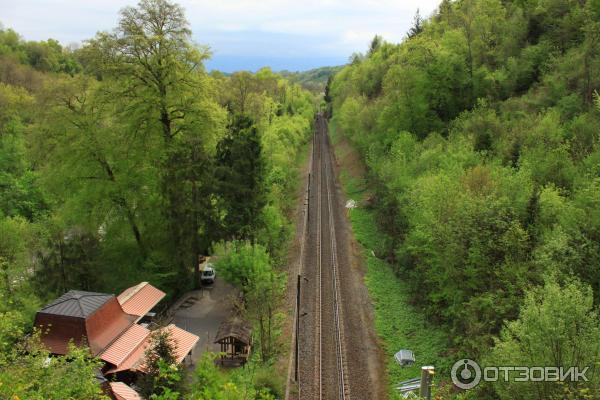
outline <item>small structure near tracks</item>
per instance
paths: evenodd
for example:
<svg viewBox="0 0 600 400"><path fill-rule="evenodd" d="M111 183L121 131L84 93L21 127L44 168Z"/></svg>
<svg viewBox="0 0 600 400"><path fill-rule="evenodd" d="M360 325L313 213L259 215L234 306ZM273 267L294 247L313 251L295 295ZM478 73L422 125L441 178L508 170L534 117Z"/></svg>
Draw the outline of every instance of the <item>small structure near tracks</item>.
<svg viewBox="0 0 600 400"><path fill-rule="evenodd" d="M403 367L413 365L415 361L415 357L413 352L410 350L403 349L399 351L394 355L394 358L399 365Z"/></svg>
<svg viewBox="0 0 600 400"><path fill-rule="evenodd" d="M250 355L251 347L252 330L250 324L240 317L236 316L222 323L219 328L214 342L220 344L222 354L218 362L223 366L241 366L246 363Z"/></svg>

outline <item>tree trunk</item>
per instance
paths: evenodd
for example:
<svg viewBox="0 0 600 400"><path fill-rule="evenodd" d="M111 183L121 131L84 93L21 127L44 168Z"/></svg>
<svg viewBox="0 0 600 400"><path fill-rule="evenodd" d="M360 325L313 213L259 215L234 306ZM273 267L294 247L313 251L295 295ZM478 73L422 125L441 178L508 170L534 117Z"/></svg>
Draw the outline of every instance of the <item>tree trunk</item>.
<svg viewBox="0 0 600 400"><path fill-rule="evenodd" d="M62 287L60 291L62 292L66 292L67 290L66 277L66 273L64 263L63 246L62 237L58 244L59 246L60 267L61 271Z"/></svg>
<svg viewBox="0 0 600 400"><path fill-rule="evenodd" d="M272 335L272 321L273 317L272 308L270 304L268 307L268 314L267 319L268 317L267 324L267 339L268 347L267 352L269 357L270 357L272 349L272 345L271 341Z"/></svg>
<svg viewBox="0 0 600 400"><path fill-rule="evenodd" d="M128 208L127 207L126 212L127 218L135 238L137 244L141 254L144 259L146 256L146 249L142 239L141 233L137 224L135 220L135 215L134 217L133 211Z"/></svg>
<svg viewBox="0 0 600 400"><path fill-rule="evenodd" d="M198 262L200 254L200 239L198 234L200 217L199 205L200 199L199 178L196 169L197 165L200 161L198 158L198 147L194 146L192 150L192 167L191 165L192 173L192 215L191 234L193 235L191 243L192 263L194 267L194 289L200 289L200 272L198 266Z"/></svg>
<svg viewBox="0 0 600 400"><path fill-rule="evenodd" d="M161 101L160 121L162 126L165 148L167 155L164 167L165 172L162 178L163 182L163 193L167 202L167 206L166 214L171 235L170 239L172 255L181 282L186 282L189 277L186 265L187 260L182 246L185 242L180 228L186 224L179 212L180 206L179 204L183 196L180 190L176 172L178 168L177 157L173 153L173 134L172 121L165 103L167 94L165 86L160 85L159 90Z"/></svg>
<svg viewBox="0 0 600 400"><path fill-rule="evenodd" d="M263 362L266 362L267 358L266 356L265 339L264 319L262 315L259 318L260 337L261 339L261 357Z"/></svg>

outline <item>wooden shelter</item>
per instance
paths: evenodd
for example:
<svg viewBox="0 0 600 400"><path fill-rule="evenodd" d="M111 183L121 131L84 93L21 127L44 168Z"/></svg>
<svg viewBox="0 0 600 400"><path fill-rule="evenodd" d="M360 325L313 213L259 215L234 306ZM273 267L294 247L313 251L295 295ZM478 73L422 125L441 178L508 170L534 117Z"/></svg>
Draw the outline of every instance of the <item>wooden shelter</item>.
<svg viewBox="0 0 600 400"><path fill-rule="evenodd" d="M214 342L220 344L222 354L219 360L220 364L224 366L237 366L244 365L247 361L250 355L252 338L252 330L250 324L241 318L236 316L222 323L219 328Z"/></svg>

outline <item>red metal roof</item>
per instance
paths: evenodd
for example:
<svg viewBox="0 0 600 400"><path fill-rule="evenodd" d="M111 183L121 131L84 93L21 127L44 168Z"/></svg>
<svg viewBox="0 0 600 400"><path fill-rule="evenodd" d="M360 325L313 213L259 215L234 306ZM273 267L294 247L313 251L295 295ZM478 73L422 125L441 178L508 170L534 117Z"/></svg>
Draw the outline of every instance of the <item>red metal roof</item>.
<svg viewBox="0 0 600 400"><path fill-rule="evenodd" d="M127 314L123 311L117 299L114 296L91 316L86 319L86 327L89 345L95 357L127 330L135 320L135 317Z"/></svg>
<svg viewBox="0 0 600 400"><path fill-rule="evenodd" d="M127 385L121 382L110 382L110 386L112 391L114 395L117 400L142 400L142 398L137 392Z"/></svg>
<svg viewBox="0 0 600 400"><path fill-rule="evenodd" d="M182 329L172 324L167 327L171 334L171 337L174 341L176 345L176 349L175 351L178 364L181 363L185 357L194 347L199 340L198 336Z"/></svg>
<svg viewBox="0 0 600 400"><path fill-rule="evenodd" d="M134 324L99 355L101 359L118 367L122 364L125 359L137 349L147 338L150 334L150 331L146 328L140 325Z"/></svg>
<svg viewBox="0 0 600 400"><path fill-rule="evenodd" d="M142 366L144 359L146 350L150 345L147 337L142 344L136 348L123 360L121 364L111 369L106 372L107 374L111 374L123 371L131 370L132 371L143 371Z"/></svg>
<svg viewBox="0 0 600 400"><path fill-rule="evenodd" d="M140 317L145 315L148 312L159 302L164 298L166 294L160 290L154 287L147 282L143 282L127 289L122 293L118 297L119 302L126 313Z"/></svg>
<svg viewBox="0 0 600 400"><path fill-rule="evenodd" d="M175 345L175 354L177 363L181 363L185 357L194 347L199 340L198 336L179 328L173 324L172 324L163 329L169 330L172 339ZM145 340L129 353L129 355L113 368L106 372L109 374L127 370L131 370L143 372L144 370L144 363L145 351L150 345L151 338L149 334L145 339Z"/></svg>

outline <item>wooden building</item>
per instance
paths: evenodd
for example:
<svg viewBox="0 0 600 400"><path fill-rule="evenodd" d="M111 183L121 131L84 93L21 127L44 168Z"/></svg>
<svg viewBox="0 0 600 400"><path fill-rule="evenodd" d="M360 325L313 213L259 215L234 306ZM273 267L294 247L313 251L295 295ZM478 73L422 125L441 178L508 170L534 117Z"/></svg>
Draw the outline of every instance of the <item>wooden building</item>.
<svg viewBox="0 0 600 400"><path fill-rule="evenodd" d="M222 354L218 362L223 366L240 366L246 363L250 355L252 340L252 330L250 324L239 317L234 317L222 323L219 328L214 342L220 344Z"/></svg>
<svg viewBox="0 0 600 400"><path fill-rule="evenodd" d="M135 391L124 384L135 382L140 374L145 374L145 353L151 344L151 331L140 321L165 297L165 293L145 282L127 289L118 296L110 294L80 291L70 291L44 307L35 316L35 327L41 330L41 341L53 355L67 355L69 341L78 346L88 346L92 355L105 362L101 372L104 377L110 378L113 398L128 400L135 399ZM181 364L192 351L199 339L198 336L170 324L160 329L167 330L175 346L176 361ZM116 378L124 382L114 382Z"/></svg>
<svg viewBox="0 0 600 400"><path fill-rule="evenodd" d="M124 333L134 322L136 317L125 313L114 295L73 290L66 293L40 310L35 316L35 326L41 329L43 343L52 354L65 355L68 351L68 343L72 340L75 345L88 345L92 354L96 356L104 350L114 339Z"/></svg>

